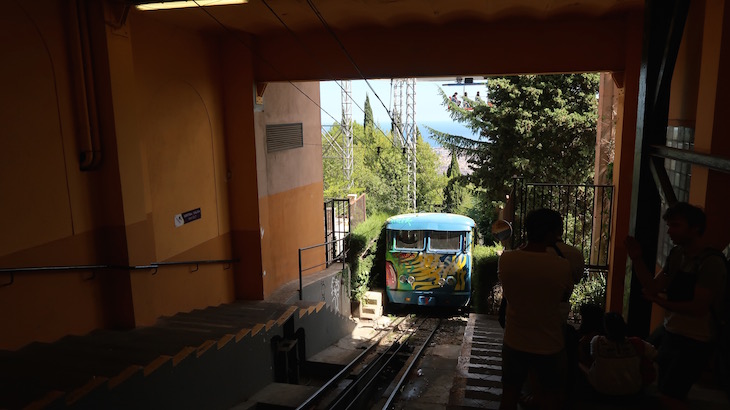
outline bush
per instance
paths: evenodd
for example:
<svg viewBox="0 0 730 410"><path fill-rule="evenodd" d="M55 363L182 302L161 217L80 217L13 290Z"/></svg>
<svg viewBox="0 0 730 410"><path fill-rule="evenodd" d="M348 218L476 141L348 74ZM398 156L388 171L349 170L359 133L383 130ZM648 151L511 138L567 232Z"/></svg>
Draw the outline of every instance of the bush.
<svg viewBox="0 0 730 410"><path fill-rule="evenodd" d="M371 216L365 221L357 226L350 234L350 247L348 253L348 262L351 268L351 299L356 300L362 300L365 293L371 288L371 271L377 270L376 253L377 239L381 237L384 230L385 221L391 216L384 213L379 213Z"/></svg>
<svg viewBox="0 0 730 410"><path fill-rule="evenodd" d="M472 294L471 303L473 311L479 313L492 313L492 290L498 282L497 273L497 267L499 256L504 248L500 245L489 246L476 245L473 250L472 255L472 262L473 266L472 273Z"/></svg>
<svg viewBox="0 0 730 410"><path fill-rule="evenodd" d="M580 307L585 304L595 304L605 309L606 289L606 274L601 272L594 272L587 275L575 286L570 298L571 312L573 318L579 318Z"/></svg>

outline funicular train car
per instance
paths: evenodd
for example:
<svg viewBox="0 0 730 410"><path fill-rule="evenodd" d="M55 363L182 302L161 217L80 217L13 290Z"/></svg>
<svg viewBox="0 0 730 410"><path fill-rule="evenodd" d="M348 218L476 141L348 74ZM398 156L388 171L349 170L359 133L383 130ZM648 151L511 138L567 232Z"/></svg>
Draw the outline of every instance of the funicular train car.
<svg viewBox="0 0 730 410"><path fill-rule="evenodd" d="M441 213L400 214L386 220L386 292L390 303L415 305L460 307L468 305L471 295L472 252L475 222L470 218L461 215Z"/></svg>

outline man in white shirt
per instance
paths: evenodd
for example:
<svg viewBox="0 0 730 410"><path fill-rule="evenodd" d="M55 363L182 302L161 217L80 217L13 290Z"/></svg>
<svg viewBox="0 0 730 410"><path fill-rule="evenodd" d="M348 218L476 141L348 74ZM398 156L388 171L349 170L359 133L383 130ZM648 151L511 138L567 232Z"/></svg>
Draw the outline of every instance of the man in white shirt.
<svg viewBox="0 0 730 410"><path fill-rule="evenodd" d="M520 392L529 371L534 369L540 386L537 399L547 408L559 408L561 395L564 389L566 370L564 327L565 319L561 313L561 306L571 291L574 283L570 261L559 256L551 248L559 241L563 220L557 212L546 209L539 209L529 213L525 219L528 242L522 249L502 253L499 262L499 278L502 283L504 295L507 299L506 322L502 358L502 375L503 391L500 409L516 409Z"/></svg>

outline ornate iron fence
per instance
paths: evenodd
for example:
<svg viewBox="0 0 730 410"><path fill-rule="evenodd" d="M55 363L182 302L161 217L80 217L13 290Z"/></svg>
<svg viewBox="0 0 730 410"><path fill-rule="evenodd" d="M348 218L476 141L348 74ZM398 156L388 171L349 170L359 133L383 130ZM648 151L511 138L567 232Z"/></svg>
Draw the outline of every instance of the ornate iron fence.
<svg viewBox="0 0 730 410"><path fill-rule="evenodd" d="M512 212L512 222L513 226L512 247L518 246L525 241L524 219L529 211L541 208L549 208L557 211L563 216L563 241L577 248L583 252L587 270L607 272L608 268L608 255L611 238L611 222L613 185L590 185L543 183L525 182L523 178L515 177L510 199L513 203Z"/></svg>

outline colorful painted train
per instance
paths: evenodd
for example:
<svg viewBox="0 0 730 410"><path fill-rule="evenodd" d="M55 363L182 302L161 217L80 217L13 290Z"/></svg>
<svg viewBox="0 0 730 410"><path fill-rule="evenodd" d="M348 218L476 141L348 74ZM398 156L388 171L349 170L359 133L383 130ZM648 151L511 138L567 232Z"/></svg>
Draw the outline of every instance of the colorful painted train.
<svg viewBox="0 0 730 410"><path fill-rule="evenodd" d="M461 215L441 213L400 214L386 220L386 292L390 303L432 306L443 306L460 307L468 305L471 295L472 254L475 222L470 218Z"/></svg>

